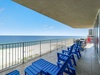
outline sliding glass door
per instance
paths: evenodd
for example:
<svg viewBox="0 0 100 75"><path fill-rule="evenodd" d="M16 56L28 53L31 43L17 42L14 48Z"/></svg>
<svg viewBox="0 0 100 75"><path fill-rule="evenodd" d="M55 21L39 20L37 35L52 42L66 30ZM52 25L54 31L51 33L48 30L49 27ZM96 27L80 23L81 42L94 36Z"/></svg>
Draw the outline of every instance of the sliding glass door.
<svg viewBox="0 0 100 75"><path fill-rule="evenodd" d="M97 16L97 18L95 22L94 29L94 46L96 51L97 51L99 63L100 61L100 11Z"/></svg>
<svg viewBox="0 0 100 75"><path fill-rule="evenodd" d="M98 53L99 63L100 61L100 12L99 10L98 19Z"/></svg>

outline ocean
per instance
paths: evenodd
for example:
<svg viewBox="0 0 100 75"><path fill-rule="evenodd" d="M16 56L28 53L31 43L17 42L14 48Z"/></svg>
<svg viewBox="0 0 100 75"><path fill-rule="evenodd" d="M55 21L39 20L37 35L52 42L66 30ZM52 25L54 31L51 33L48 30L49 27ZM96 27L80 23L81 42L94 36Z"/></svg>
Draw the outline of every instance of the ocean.
<svg viewBox="0 0 100 75"><path fill-rule="evenodd" d="M7 43L5 44L9 43L13 43L24 42L35 41L46 40L55 39L59 39L72 38L86 38L83 36L0 36L0 44L4 44Z"/></svg>

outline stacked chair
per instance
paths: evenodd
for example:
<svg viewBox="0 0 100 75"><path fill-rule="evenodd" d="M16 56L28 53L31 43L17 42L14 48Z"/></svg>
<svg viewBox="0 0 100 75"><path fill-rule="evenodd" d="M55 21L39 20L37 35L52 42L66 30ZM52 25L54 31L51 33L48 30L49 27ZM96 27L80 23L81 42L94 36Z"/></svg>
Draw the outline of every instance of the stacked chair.
<svg viewBox="0 0 100 75"><path fill-rule="evenodd" d="M66 57L65 56L70 56L71 55L71 58L69 62L70 64L73 67L73 66L77 66L76 62L73 54L72 52L74 47L74 44L72 46L70 46L70 48L68 48L68 50L62 50L62 53L57 53L57 56L58 56L58 62L57 63L59 65L60 59L66 60ZM73 61L74 64L72 64L71 60ZM66 55L64 56L64 55Z"/></svg>
<svg viewBox="0 0 100 75"><path fill-rule="evenodd" d="M80 50L83 50L80 43L78 42L77 42L75 43L71 46L66 49L68 50L62 50L62 52L61 53L57 53L57 59L58 57L57 61L57 65L54 64L45 60L46 59L42 59L42 58L32 63L30 66L26 67L27 68L23 71L25 71L25 75L63 75L63 73L66 73L68 75L76 75L76 68L75 70L74 66L77 66L74 56L75 54L79 60L81 56ZM13 72L11 72L5 75L20 75L18 71L16 70Z"/></svg>
<svg viewBox="0 0 100 75"><path fill-rule="evenodd" d="M80 49L77 43L75 44L74 44L71 46L66 50L62 50L62 53L66 55L74 54L73 55L75 54L79 60L81 56ZM72 47L73 45L73 49Z"/></svg>
<svg viewBox="0 0 100 75"><path fill-rule="evenodd" d="M82 47L83 42L79 40L77 40L76 43L78 46L79 50L83 50L82 51L84 50Z"/></svg>
<svg viewBox="0 0 100 75"><path fill-rule="evenodd" d="M5 75L20 75L19 71L17 70L15 70L11 72Z"/></svg>
<svg viewBox="0 0 100 75"><path fill-rule="evenodd" d="M76 75L76 70L75 72L76 68L75 70L74 66L77 66L74 56L75 54L79 60L81 56L80 49L80 45L79 47L78 43L76 43L74 44L68 48L66 49L68 50L62 50L62 53L57 53L57 59L58 57L57 61L57 65L56 65L45 60L44 59L40 59L32 63L32 65L27 67L25 70L25 75L28 75L26 74L31 75L39 75L37 74L46 75L63 75L64 72L68 74L66 75ZM33 70L37 71L35 70L38 69L37 72L33 72ZM32 73L34 74L29 74Z"/></svg>

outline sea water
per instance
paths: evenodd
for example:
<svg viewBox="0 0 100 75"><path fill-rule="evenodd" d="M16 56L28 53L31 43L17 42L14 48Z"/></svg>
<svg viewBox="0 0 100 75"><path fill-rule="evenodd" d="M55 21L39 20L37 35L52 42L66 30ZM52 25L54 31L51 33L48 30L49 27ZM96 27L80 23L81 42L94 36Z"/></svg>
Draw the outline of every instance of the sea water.
<svg viewBox="0 0 100 75"><path fill-rule="evenodd" d="M23 42L36 41L46 40L59 39L72 38L84 38L84 36L0 36L0 44L14 43Z"/></svg>

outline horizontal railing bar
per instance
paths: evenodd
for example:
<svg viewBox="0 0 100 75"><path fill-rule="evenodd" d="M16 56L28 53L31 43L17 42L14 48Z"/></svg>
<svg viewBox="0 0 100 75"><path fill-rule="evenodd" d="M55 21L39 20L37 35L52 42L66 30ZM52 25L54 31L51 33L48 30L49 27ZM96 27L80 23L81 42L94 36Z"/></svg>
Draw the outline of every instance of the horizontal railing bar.
<svg viewBox="0 0 100 75"><path fill-rule="evenodd" d="M55 40L59 40L70 39L68 38L64 38L62 39L54 39L42 40L34 41L22 42L10 43L6 43L0 44L0 45L4 45L15 44L23 43L34 42L38 42L42 41L40 42L45 41Z"/></svg>

